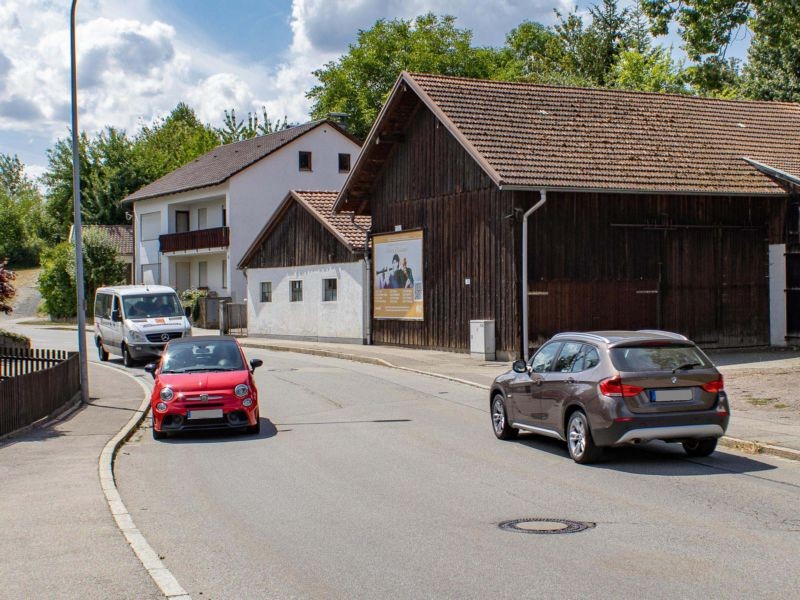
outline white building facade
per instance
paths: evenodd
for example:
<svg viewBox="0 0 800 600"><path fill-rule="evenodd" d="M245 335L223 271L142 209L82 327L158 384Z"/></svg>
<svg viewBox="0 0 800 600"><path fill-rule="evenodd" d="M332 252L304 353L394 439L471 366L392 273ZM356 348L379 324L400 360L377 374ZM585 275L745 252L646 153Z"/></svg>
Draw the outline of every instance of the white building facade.
<svg viewBox="0 0 800 600"><path fill-rule="evenodd" d="M235 303L247 299L246 280L236 266L251 242L272 215L289 190L295 188L336 190L341 187L360 149L356 140L333 122L324 120L309 123L265 136L219 147L134 193L124 200L133 206L136 254L134 269L134 282L170 285L180 292L189 288L205 288L221 297L231 297Z"/></svg>

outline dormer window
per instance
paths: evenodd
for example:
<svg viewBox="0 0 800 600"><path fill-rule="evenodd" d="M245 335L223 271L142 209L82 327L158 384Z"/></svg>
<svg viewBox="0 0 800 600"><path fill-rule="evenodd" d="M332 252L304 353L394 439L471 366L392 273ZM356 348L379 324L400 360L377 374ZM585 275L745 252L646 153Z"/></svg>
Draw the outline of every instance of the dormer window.
<svg viewBox="0 0 800 600"><path fill-rule="evenodd" d="M312 171L312 153L309 151L299 151L299 171Z"/></svg>
<svg viewBox="0 0 800 600"><path fill-rule="evenodd" d="M350 171L351 167L351 155L348 153L338 153L338 169L340 173L346 173Z"/></svg>

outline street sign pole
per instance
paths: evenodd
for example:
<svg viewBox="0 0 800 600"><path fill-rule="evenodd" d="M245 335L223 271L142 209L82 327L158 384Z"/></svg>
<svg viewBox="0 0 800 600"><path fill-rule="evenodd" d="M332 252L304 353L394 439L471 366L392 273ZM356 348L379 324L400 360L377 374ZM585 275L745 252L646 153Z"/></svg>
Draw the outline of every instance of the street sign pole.
<svg viewBox="0 0 800 600"><path fill-rule="evenodd" d="M87 354L85 328L85 293L84 288L81 209L79 145L77 90L76 44L76 26L75 22L76 16L77 0L73 0L71 8L71 27L70 32L71 54L71 87L72 109L72 143L73 177L74 233L74 241L76 257L77 318L81 392L83 404L89 402Z"/></svg>

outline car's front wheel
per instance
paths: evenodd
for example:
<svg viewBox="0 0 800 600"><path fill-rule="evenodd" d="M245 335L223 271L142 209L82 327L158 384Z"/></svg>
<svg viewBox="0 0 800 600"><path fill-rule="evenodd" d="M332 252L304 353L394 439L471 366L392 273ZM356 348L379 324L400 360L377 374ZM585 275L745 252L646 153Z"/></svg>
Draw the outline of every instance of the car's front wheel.
<svg viewBox="0 0 800 600"><path fill-rule="evenodd" d="M508 421L506 408L502 394L497 394L492 398L491 411L491 415L493 430L496 437L502 440L508 440L516 438L519 432L518 429L511 427Z"/></svg>
<svg viewBox="0 0 800 600"><path fill-rule="evenodd" d="M165 432L159 431L157 431L154 426L152 430L152 435L154 440L161 440L165 439L167 435Z"/></svg>
<svg viewBox="0 0 800 600"><path fill-rule="evenodd" d="M256 421L255 425L251 425L247 426L245 432L248 434L256 435L260 433L260 417L258 413L256 413Z"/></svg>
<svg viewBox="0 0 800 600"><path fill-rule="evenodd" d="M134 360L127 346L128 345L123 344L122 350L123 358L123 363L125 367L130 368L134 367Z"/></svg>
<svg viewBox="0 0 800 600"><path fill-rule="evenodd" d="M567 442L570 455L575 462L582 464L588 464L598 459L602 453L602 449L595 445L591 432L587 417L582 411L578 410L570 416L567 427Z"/></svg>
<svg viewBox="0 0 800 600"><path fill-rule="evenodd" d="M102 339L98 338L96 344L97 342L98 357L101 362L108 362L109 354L105 349L103 345Z"/></svg>
<svg viewBox="0 0 800 600"><path fill-rule="evenodd" d="M682 443L684 449L687 455L691 457L707 457L715 451L717 444L717 438L709 438L705 439L687 440Z"/></svg>

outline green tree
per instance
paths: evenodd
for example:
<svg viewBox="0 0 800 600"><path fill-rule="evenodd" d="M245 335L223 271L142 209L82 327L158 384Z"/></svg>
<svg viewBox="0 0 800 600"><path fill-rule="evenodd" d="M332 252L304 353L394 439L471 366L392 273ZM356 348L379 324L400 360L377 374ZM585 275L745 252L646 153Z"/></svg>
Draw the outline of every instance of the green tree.
<svg viewBox="0 0 800 600"><path fill-rule="evenodd" d="M38 288L42 296L44 310L53 318L68 318L76 315L76 290L74 277L71 273L71 267L74 263L74 249L71 243L64 241L52 247L45 248L41 257L41 270L38 281Z"/></svg>
<svg viewBox="0 0 800 600"><path fill-rule="evenodd" d="M93 305L91 301L94 297L95 291L100 287L107 286L120 285L125 282L126 272L126 265L120 260L115 246L109 235L103 229L89 228L83 234L84 281L86 298L91 299L87 303L87 312L92 313ZM72 280L76 281L73 251L73 257L71 261L70 273Z"/></svg>
<svg viewBox="0 0 800 600"><path fill-rule="evenodd" d="M41 194L35 184L25 173L23 164L16 155L0 154L0 233L0 260L6 259L12 264L19 266L37 265L39 249L41 245L40 232L43 216L43 206Z"/></svg>
<svg viewBox="0 0 800 600"><path fill-rule="evenodd" d="M472 31L457 28L453 16L439 16L430 13L411 19L378 20L369 30L359 30L356 41L345 54L313 73L320 82L306 94L312 101L312 114L314 118L323 118L332 112L347 113L351 131L357 136L365 137L399 74L404 70L469 77L490 78L501 60L498 52L491 49L472 47Z"/></svg>
<svg viewBox="0 0 800 600"><path fill-rule="evenodd" d="M279 119L274 122L270 119L267 113L266 108L262 106L262 120L260 121L256 113L248 112L248 119L246 124L243 119L237 121L235 109L225 110L224 115L223 126L215 130L222 144L228 144L255 137L269 134L289 128L290 126L285 115L282 123Z"/></svg>
<svg viewBox="0 0 800 600"><path fill-rule="evenodd" d="M686 91L679 69L673 62L668 50L659 47L647 51L627 50L619 54L609 73L609 82L611 86L624 89L655 92L661 92L682 93Z"/></svg>

